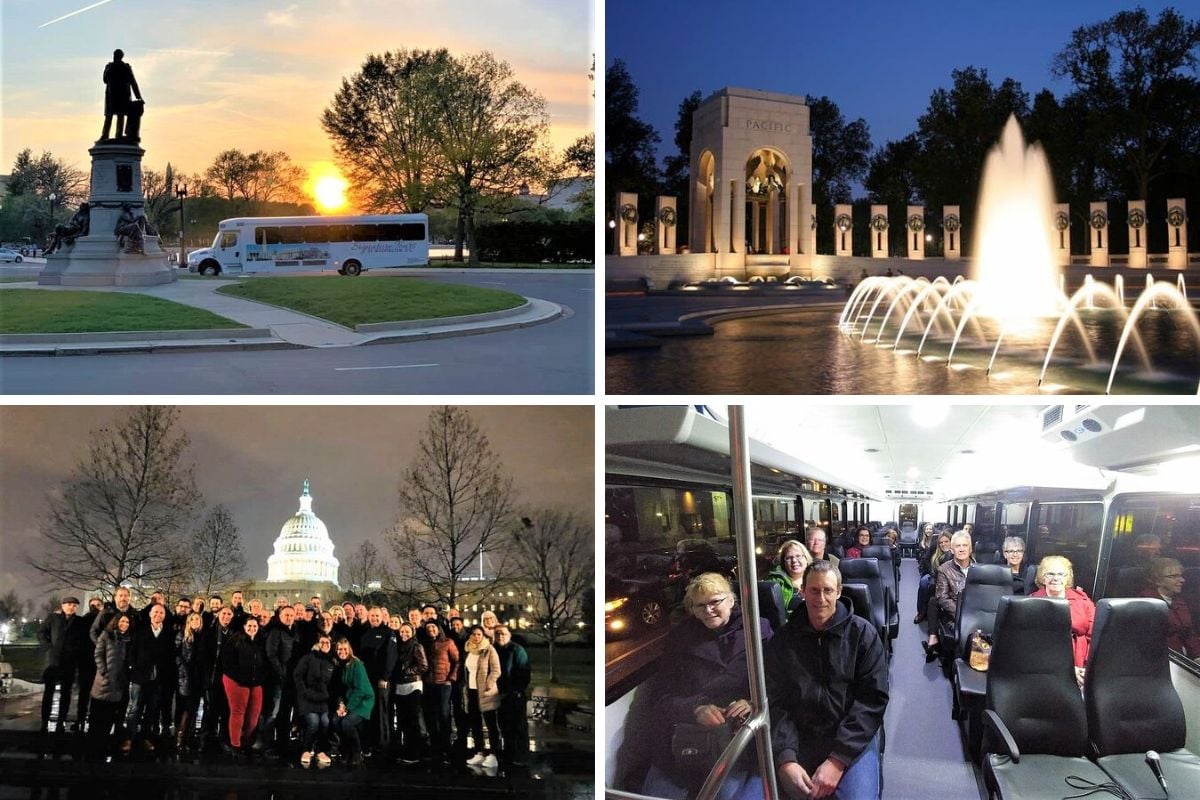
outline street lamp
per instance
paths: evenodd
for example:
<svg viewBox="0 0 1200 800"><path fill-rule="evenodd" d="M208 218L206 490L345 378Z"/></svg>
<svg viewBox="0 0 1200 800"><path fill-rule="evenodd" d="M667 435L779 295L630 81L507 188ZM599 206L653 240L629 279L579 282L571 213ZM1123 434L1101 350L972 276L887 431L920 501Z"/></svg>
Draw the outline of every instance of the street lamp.
<svg viewBox="0 0 1200 800"><path fill-rule="evenodd" d="M49 217L47 234L52 235L54 230L53 215L54 204L57 198L57 194L51 191L48 198L49 200Z"/></svg>
<svg viewBox="0 0 1200 800"><path fill-rule="evenodd" d="M179 267L186 267L185 230L184 202L188 194L186 184L177 188L175 194L179 200L180 222L181 231L180 234L180 256Z"/></svg>

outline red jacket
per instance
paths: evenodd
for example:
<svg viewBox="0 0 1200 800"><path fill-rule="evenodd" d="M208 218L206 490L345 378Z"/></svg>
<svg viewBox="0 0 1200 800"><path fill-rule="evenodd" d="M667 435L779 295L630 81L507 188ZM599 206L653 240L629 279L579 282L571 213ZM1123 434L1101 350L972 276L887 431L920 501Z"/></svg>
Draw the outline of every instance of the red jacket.
<svg viewBox="0 0 1200 800"><path fill-rule="evenodd" d="M458 649L454 642L439 631L436 639L425 643L426 652L429 669L425 679L433 684L450 684L457 673L459 658Z"/></svg>
<svg viewBox="0 0 1200 800"><path fill-rule="evenodd" d="M1182 598L1178 595L1169 603L1167 635L1168 645L1171 649L1184 653L1194 659L1200 658L1200 636L1193 625L1189 608ZM1156 591L1151 589L1143 592L1143 596L1152 598L1165 599Z"/></svg>
<svg viewBox="0 0 1200 800"><path fill-rule="evenodd" d="M1095 613L1095 605L1083 590L1073 587L1069 587L1064 591L1069 604L1071 619L1071 632L1075 666L1081 669L1085 666L1091 639ZM1048 597L1043 586L1030 596L1037 597Z"/></svg>

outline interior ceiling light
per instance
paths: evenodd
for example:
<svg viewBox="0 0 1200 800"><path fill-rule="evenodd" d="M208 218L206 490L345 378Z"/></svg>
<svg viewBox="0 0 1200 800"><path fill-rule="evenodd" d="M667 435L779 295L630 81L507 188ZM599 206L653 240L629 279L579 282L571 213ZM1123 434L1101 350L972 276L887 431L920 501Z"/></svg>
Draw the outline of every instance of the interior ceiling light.
<svg viewBox="0 0 1200 800"><path fill-rule="evenodd" d="M923 404L911 407L910 416L914 424L922 428L934 428L944 422L949 412L949 407L942 405Z"/></svg>

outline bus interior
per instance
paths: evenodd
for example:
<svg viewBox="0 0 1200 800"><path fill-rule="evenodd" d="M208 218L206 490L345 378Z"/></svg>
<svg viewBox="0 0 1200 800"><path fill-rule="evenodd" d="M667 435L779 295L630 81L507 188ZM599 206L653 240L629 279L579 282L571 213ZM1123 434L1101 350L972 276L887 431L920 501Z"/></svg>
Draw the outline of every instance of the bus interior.
<svg viewBox="0 0 1200 800"><path fill-rule="evenodd" d="M1200 405L936 405L801 404L765 402L741 406L611 406L606 409L605 546L605 787L609 798L644 798L645 746L624 736L640 715L657 713L647 684L669 660L668 632L688 619L683 597L688 580L703 572L718 572L729 578L748 631L757 631L756 618L778 614L761 586L781 544L817 526L828 534L828 552L844 554L857 527L868 527L877 552L889 527L898 531L890 570L879 552L885 611L877 628L888 647L889 698L882 724L881 796L891 798L1017 797L989 767L1006 745L990 719L1002 713L1001 675L968 669L971 634L938 645L938 659L925 658L930 620L918 623L919 564L942 530L970 533L974 563L959 609L965 627L991 628L999 615L1015 621L1020 602L1005 585L992 595L973 587L978 575L1009 574L1002 550L1008 537L1023 539L1031 584L1041 558L1064 555L1073 567L1074 585L1096 603L1110 629L1135 597L1158 598L1146 565L1170 563L1184 582L1168 609L1183 604L1200 627ZM1155 664L1182 706L1186 751L1200 754L1200 630L1153 645ZM749 692L757 723L718 758L702 787L692 786L688 796L717 797L739 747L750 764L768 746L769 712L748 643ZM1200 797L1200 758L1176 765L1168 797ZM1163 791L1138 752L1139 785L1112 790L1116 796L1162 798ZM1079 796L1088 790L1061 783L1023 796ZM1083 763L1093 770L1105 749L1091 729ZM1097 709L1111 695L1106 683L1093 692ZM920 541L926 524L936 527L929 546ZM1000 659L1005 644L993 635L993 658ZM1087 702L1091 682L1077 690ZM779 790L764 778L764 794Z"/></svg>

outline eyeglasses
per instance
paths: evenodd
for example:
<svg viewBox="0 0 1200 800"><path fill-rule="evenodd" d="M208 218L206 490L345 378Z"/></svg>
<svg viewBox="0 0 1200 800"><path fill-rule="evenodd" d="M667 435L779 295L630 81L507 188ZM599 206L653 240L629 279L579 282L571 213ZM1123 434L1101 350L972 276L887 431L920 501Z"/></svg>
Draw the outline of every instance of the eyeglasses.
<svg viewBox="0 0 1200 800"><path fill-rule="evenodd" d="M1166 579L1181 579L1184 577L1182 573L1176 574L1164 574L1162 577Z"/></svg>
<svg viewBox="0 0 1200 800"><path fill-rule="evenodd" d="M783 560L787 562L802 562L806 560L803 555L788 555L790 556L785 556Z"/></svg>
<svg viewBox="0 0 1200 800"><path fill-rule="evenodd" d="M1066 578L1066 573L1060 572L1047 572L1042 575L1046 579L1053 579L1062 580Z"/></svg>
<svg viewBox="0 0 1200 800"><path fill-rule="evenodd" d="M692 607L696 609L703 608L710 612L716 612L720 607L730 596L726 595L703 603L697 603Z"/></svg>
<svg viewBox="0 0 1200 800"><path fill-rule="evenodd" d="M1003 550L1004 555L1021 554L1025 551L1023 550L1013 550Z"/></svg>

